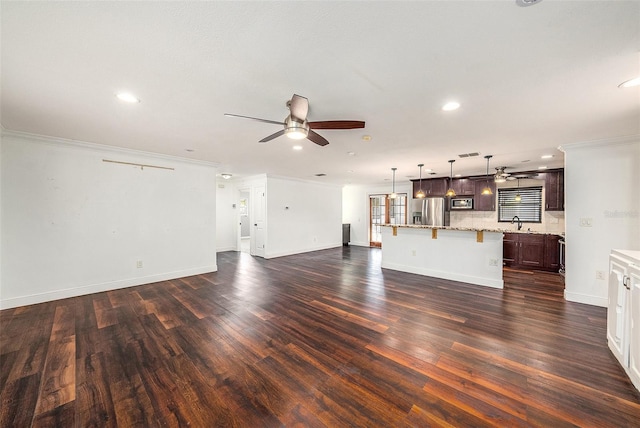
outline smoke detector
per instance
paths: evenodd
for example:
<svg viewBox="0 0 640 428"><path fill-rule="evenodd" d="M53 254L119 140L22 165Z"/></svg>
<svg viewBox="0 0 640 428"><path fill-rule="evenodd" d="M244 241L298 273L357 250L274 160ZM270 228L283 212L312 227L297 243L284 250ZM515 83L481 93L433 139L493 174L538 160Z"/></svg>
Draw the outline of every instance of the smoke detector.
<svg viewBox="0 0 640 428"><path fill-rule="evenodd" d="M521 7L526 7L534 5L539 3L543 0L516 0L516 5L520 6Z"/></svg>

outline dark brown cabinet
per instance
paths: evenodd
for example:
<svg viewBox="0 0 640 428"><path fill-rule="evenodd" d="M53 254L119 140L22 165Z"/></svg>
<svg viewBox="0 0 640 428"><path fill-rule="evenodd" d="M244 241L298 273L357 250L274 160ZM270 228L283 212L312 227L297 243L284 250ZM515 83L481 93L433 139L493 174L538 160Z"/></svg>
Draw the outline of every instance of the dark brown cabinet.
<svg viewBox="0 0 640 428"><path fill-rule="evenodd" d="M482 191L487 185L487 180L475 180L474 183L475 188L474 197L474 211L496 211L496 197L497 199L496 185L491 178L489 181L489 187L493 193L490 195L482 195Z"/></svg>
<svg viewBox="0 0 640 428"><path fill-rule="evenodd" d="M564 170L557 170L545 172L545 210L550 211L564 211Z"/></svg>
<svg viewBox="0 0 640 428"><path fill-rule="evenodd" d="M559 267L559 236L555 235L534 234L520 233L505 233L503 240L503 265L508 267L554 271L558 271Z"/></svg>
<svg viewBox="0 0 640 428"><path fill-rule="evenodd" d="M447 190L448 182L448 178L440 178L436 179L423 179L421 187L423 191L427 197L436 196L444 196ZM420 180L412 180L413 186L413 198L416 198L417 193L420 188Z"/></svg>
<svg viewBox="0 0 640 428"><path fill-rule="evenodd" d="M545 246L544 263L544 267L550 270L558 272L560 268L560 243L559 245L560 236L556 235L545 235Z"/></svg>
<svg viewBox="0 0 640 428"><path fill-rule="evenodd" d="M475 194L475 181L468 178L458 178L452 180L452 187L456 194L462 196L470 196Z"/></svg>

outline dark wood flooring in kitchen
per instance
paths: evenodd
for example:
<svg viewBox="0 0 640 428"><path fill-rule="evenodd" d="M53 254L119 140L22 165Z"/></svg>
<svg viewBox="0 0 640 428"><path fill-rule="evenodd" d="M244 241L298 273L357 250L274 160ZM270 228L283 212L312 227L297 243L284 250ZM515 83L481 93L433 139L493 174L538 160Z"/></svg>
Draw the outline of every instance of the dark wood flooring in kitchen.
<svg viewBox="0 0 640 428"><path fill-rule="evenodd" d="M346 247L268 260L229 251L218 255L219 272L1 311L1 423L2 427L177 426L211 427L314 426L457 426L631 427L640 425L640 398L606 346L606 309L563 301L561 279L557 274L505 271L506 289L499 290L380 269L380 249Z"/></svg>

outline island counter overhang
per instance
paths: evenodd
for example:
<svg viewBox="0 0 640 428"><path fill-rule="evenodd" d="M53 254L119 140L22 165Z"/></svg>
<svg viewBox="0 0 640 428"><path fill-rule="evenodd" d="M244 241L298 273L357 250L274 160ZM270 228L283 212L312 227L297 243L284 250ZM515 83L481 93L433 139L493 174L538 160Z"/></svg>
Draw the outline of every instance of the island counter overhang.
<svg viewBox="0 0 640 428"><path fill-rule="evenodd" d="M497 288L504 288L502 269L503 253L503 231L482 229L409 225L382 225L382 268Z"/></svg>

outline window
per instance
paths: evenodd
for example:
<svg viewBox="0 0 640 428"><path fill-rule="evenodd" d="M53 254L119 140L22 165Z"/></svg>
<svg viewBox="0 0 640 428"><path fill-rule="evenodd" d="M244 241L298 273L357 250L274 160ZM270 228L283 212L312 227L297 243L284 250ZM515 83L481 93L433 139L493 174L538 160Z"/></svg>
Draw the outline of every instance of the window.
<svg viewBox="0 0 640 428"><path fill-rule="evenodd" d="M536 223L541 223L542 207L542 187L532 187L528 188L516 188L498 189L498 222L511 222L514 216L517 216L521 222ZM521 200L517 202L516 197L519 193Z"/></svg>

